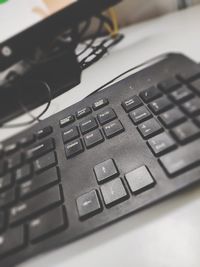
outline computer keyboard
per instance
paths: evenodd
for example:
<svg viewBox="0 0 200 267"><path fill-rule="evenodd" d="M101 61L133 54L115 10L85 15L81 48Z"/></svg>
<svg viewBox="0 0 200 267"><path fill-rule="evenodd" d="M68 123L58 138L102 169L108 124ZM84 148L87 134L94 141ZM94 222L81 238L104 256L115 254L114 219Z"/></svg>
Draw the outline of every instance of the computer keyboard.
<svg viewBox="0 0 200 267"><path fill-rule="evenodd" d="M76 104L58 113L25 131L3 142L0 151L0 266L7 267L15 265L45 251L59 247L152 204L200 180L200 69L198 65L183 55L175 54L169 54L132 75L88 97Z"/></svg>

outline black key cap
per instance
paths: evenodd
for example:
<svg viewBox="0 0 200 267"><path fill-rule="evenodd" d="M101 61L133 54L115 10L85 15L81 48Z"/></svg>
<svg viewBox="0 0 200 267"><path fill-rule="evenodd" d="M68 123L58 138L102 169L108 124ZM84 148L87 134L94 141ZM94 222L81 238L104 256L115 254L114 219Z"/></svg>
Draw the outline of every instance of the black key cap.
<svg viewBox="0 0 200 267"><path fill-rule="evenodd" d="M142 105L142 102L139 97L135 95L135 96L129 98L122 102L122 106L126 112L129 112L136 108L137 108Z"/></svg>
<svg viewBox="0 0 200 267"><path fill-rule="evenodd" d="M156 115L161 113L173 107L173 105L171 101L165 96L164 96L160 98L155 100L148 105L149 107Z"/></svg>
<svg viewBox="0 0 200 267"><path fill-rule="evenodd" d="M48 126L42 129L37 131L36 135L38 139L40 139L49 135L53 132L53 128L50 126Z"/></svg>
<svg viewBox="0 0 200 267"><path fill-rule="evenodd" d="M140 96L145 103L148 103L153 100L157 98L162 96L162 95L161 91L157 88L153 86L145 90L140 93Z"/></svg>
<svg viewBox="0 0 200 267"><path fill-rule="evenodd" d="M158 134L163 131L163 129L161 125L153 118L149 120L145 122L144 122L138 126L138 129L143 138L145 138L146 139L151 137L157 134Z"/></svg>
<svg viewBox="0 0 200 267"><path fill-rule="evenodd" d="M65 145L65 147L66 157L69 158L73 157L79 154L84 151L84 146L83 148L82 140L80 139L76 139L78 140L75 140Z"/></svg>
<svg viewBox="0 0 200 267"><path fill-rule="evenodd" d="M3 174L5 171L5 163L2 159L2 161L0 161L0 175L4 175Z"/></svg>
<svg viewBox="0 0 200 267"><path fill-rule="evenodd" d="M106 206L109 207L119 203L120 202L121 202L128 198L128 195L123 184L121 179L119 178L117 178L101 186L101 192Z"/></svg>
<svg viewBox="0 0 200 267"><path fill-rule="evenodd" d="M19 140L19 143L21 147L25 147L33 143L34 143L35 139L35 135L31 135L24 137Z"/></svg>
<svg viewBox="0 0 200 267"><path fill-rule="evenodd" d="M170 135L164 132L148 140L148 144L155 155L158 156L162 155L170 151L175 148L176 148L176 144L174 140L172 139Z"/></svg>
<svg viewBox="0 0 200 267"><path fill-rule="evenodd" d="M72 115L70 115L60 120L60 127L64 127L75 121L75 117Z"/></svg>
<svg viewBox="0 0 200 267"><path fill-rule="evenodd" d="M90 217L96 214L102 210L102 208L99 200L98 193L96 190L93 190L89 192L84 194L77 198L77 200L76 200L79 217L81 219L85 219Z"/></svg>
<svg viewBox="0 0 200 267"><path fill-rule="evenodd" d="M8 254L9 253L17 251L23 247L25 246L25 233L24 228L23 226L19 226L14 228L9 229L4 233L1 235L0 236L0 257L2 257Z"/></svg>
<svg viewBox="0 0 200 267"><path fill-rule="evenodd" d="M109 103L108 99L104 98L101 99L95 102L92 106L95 111L109 104Z"/></svg>
<svg viewBox="0 0 200 267"><path fill-rule="evenodd" d="M124 131L124 127L123 126L119 120L116 120L107 124L103 127L103 130L107 138L111 138L123 132Z"/></svg>
<svg viewBox="0 0 200 267"><path fill-rule="evenodd" d="M119 173L115 163L113 159L109 159L99 164L94 167L94 171L98 182L100 183L104 182L109 179L113 178L119 175Z"/></svg>
<svg viewBox="0 0 200 267"><path fill-rule="evenodd" d="M180 103L185 101L189 99L194 95L192 91L189 89L188 88L186 85L183 85L183 86L176 90L171 93L170 96L175 102Z"/></svg>
<svg viewBox="0 0 200 267"><path fill-rule="evenodd" d="M155 181L149 171L146 167L147 166L142 166L126 174L125 176L129 186L132 193L137 194L138 194L145 191L149 189L155 185Z"/></svg>
<svg viewBox="0 0 200 267"><path fill-rule="evenodd" d="M0 211L0 231L4 228L5 222L5 215L3 211Z"/></svg>
<svg viewBox="0 0 200 267"><path fill-rule="evenodd" d="M96 119L92 117L90 117L86 119L80 123L80 127L82 135L83 134L88 133L88 132L93 130L97 128L98 127Z"/></svg>
<svg viewBox="0 0 200 267"><path fill-rule="evenodd" d="M51 152L39 158L33 162L34 168L34 170L38 173L43 171L56 165L57 163L57 159L56 154L55 152Z"/></svg>
<svg viewBox="0 0 200 267"><path fill-rule="evenodd" d="M79 119L84 117L91 113L92 111L90 107L86 107L82 109L77 111L76 114L76 118Z"/></svg>
<svg viewBox="0 0 200 267"><path fill-rule="evenodd" d="M104 141L104 139L102 135L100 130L98 129L96 130L95 130L89 133L84 136L84 141L87 148L91 148L91 147L95 146Z"/></svg>
<svg viewBox="0 0 200 267"><path fill-rule="evenodd" d="M199 136L200 136L200 130L196 125L189 121L186 122L178 126L171 131L173 135L176 139L176 140L182 144L184 144L193 140Z"/></svg>
<svg viewBox="0 0 200 267"><path fill-rule="evenodd" d="M75 139L79 137L80 136L78 128L79 127L73 126L69 128L64 131L63 132L62 134L63 138L63 142L66 143Z"/></svg>
<svg viewBox="0 0 200 267"><path fill-rule="evenodd" d="M194 116L200 114L200 98L196 98L198 97L194 98L188 101L183 104L182 103L182 108L186 113L187 114L190 116Z"/></svg>
<svg viewBox="0 0 200 267"><path fill-rule="evenodd" d="M4 149L4 153L8 155L15 152L16 150L17 152L18 147L18 143L12 143L14 144L7 145Z"/></svg>
<svg viewBox="0 0 200 267"><path fill-rule="evenodd" d="M2 208L8 205L9 205L15 201L15 189L13 188L10 189L2 193L0 193L0 208Z"/></svg>
<svg viewBox="0 0 200 267"><path fill-rule="evenodd" d="M186 116L181 112L179 108L176 107L164 113L159 116L159 120L163 123L165 127L170 128L175 126L185 121L186 120Z"/></svg>
<svg viewBox="0 0 200 267"><path fill-rule="evenodd" d="M200 79L198 79L192 82L191 83L191 88L193 88L194 89L196 93L200 95Z"/></svg>
<svg viewBox="0 0 200 267"><path fill-rule="evenodd" d="M11 156L9 156L9 158L7 160L7 166L8 170L10 170L16 168L22 164L22 155L20 154L15 154Z"/></svg>
<svg viewBox="0 0 200 267"><path fill-rule="evenodd" d="M26 158L29 159L36 158L41 156L49 152L55 148L54 140L52 138L45 140L45 141L30 148L28 150L26 153Z"/></svg>
<svg viewBox="0 0 200 267"><path fill-rule="evenodd" d="M30 177L32 173L32 169L30 164L26 164L16 170L14 176L15 180L18 182L20 182L28 178L30 178Z"/></svg>
<svg viewBox="0 0 200 267"><path fill-rule="evenodd" d="M60 231L64 229L66 225L66 219L65 212L63 207L58 207L30 221L29 225L27 226L29 227L30 239L32 243L39 241L44 238L51 236L51 235Z"/></svg>
<svg viewBox="0 0 200 267"><path fill-rule="evenodd" d="M103 125L113 120L117 117L116 114L113 109L109 108L105 110L104 110L100 113L97 115L98 120L101 125Z"/></svg>
<svg viewBox="0 0 200 267"><path fill-rule="evenodd" d="M49 186L53 185L54 184L59 180L58 176L58 172L56 168L52 168L39 175L36 175L34 178L19 185L19 197L22 198L30 195L31 194L38 192L44 189Z"/></svg>
<svg viewBox="0 0 200 267"><path fill-rule="evenodd" d="M171 77L171 78L165 80L159 83L158 86L160 89L167 93L179 87L182 84L175 78Z"/></svg>
<svg viewBox="0 0 200 267"><path fill-rule="evenodd" d="M196 125L200 127L200 115L195 118L195 123L198 124Z"/></svg>
<svg viewBox="0 0 200 267"><path fill-rule="evenodd" d="M183 72L182 73L178 75L182 80L187 81L193 80L197 77L200 76L200 74L199 70L187 69L187 71Z"/></svg>
<svg viewBox="0 0 200 267"><path fill-rule="evenodd" d="M8 188L12 185L12 177L11 173L7 173L7 174L1 177L0 178L0 192L3 191Z"/></svg>
<svg viewBox="0 0 200 267"><path fill-rule="evenodd" d="M200 157L199 140L197 140L176 150L165 155L160 158L160 162L161 164L169 175L172 176L176 175L200 164Z"/></svg>
<svg viewBox="0 0 200 267"><path fill-rule="evenodd" d="M130 113L129 115L134 124L137 125L137 124L142 122L152 117L152 115L148 109L144 106L141 107L136 109L131 112Z"/></svg>
<svg viewBox="0 0 200 267"><path fill-rule="evenodd" d="M25 201L22 201L12 207L11 208L9 212L9 222L12 224L16 223L29 217L34 215L43 210L59 204L62 202L59 186L55 186Z"/></svg>

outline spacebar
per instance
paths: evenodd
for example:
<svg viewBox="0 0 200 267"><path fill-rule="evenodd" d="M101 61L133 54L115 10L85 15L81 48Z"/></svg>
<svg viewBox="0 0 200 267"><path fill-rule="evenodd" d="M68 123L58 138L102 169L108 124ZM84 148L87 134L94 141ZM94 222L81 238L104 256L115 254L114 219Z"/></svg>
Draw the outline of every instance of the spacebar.
<svg viewBox="0 0 200 267"><path fill-rule="evenodd" d="M178 149L160 158L160 162L166 171L170 176L173 176L188 169L198 165L200 162L200 140L198 140L194 142Z"/></svg>

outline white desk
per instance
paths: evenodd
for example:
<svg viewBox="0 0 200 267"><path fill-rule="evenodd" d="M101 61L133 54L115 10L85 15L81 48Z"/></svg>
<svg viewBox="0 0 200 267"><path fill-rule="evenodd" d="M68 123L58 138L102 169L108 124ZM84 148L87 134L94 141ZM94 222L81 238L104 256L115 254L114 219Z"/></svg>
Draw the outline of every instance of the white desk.
<svg viewBox="0 0 200 267"><path fill-rule="evenodd" d="M20 267L78 267L82 266L93 267L111 266L118 267L124 266L129 267L200 267L200 187L197 186L166 201L158 204L139 213L102 230L81 240L60 249L35 258L24 264ZM200 14L200 6L177 14L173 14L123 30L126 35L126 39L113 50L110 55L91 67L83 73L81 84L61 97L54 100L52 105L48 112L48 116L79 100L97 87L123 71L159 54L171 51L176 52L182 52L189 56L195 60L200 62L200 40L199 36ZM2 139L15 132L12 130L1 130L0 135Z"/></svg>

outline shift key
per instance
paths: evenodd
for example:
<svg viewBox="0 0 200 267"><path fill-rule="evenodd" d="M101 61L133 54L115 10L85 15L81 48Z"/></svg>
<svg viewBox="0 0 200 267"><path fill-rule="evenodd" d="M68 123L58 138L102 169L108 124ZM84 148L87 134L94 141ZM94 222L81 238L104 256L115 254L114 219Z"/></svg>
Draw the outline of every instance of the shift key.
<svg viewBox="0 0 200 267"><path fill-rule="evenodd" d="M160 162L168 174L168 175L173 176L187 170L200 164L200 141L198 140L196 141L178 149L160 158Z"/></svg>
<svg viewBox="0 0 200 267"><path fill-rule="evenodd" d="M9 220L10 224L14 224L25 219L34 215L41 211L42 211L51 207L57 205L62 201L60 192L60 188L57 186L55 186L43 192L28 200L19 202L19 203L11 208L9 212Z"/></svg>

